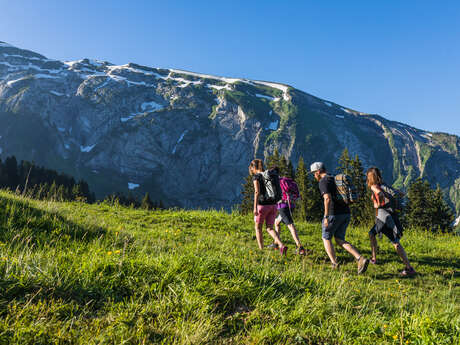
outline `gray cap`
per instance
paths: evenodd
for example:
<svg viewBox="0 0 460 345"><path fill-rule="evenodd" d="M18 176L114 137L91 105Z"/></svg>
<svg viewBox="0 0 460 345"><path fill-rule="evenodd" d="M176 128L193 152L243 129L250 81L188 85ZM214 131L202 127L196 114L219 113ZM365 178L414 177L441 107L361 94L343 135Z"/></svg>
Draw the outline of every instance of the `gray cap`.
<svg viewBox="0 0 460 345"><path fill-rule="evenodd" d="M323 162L315 162L311 164L310 168L310 172L314 172L321 169L325 169L325 166Z"/></svg>

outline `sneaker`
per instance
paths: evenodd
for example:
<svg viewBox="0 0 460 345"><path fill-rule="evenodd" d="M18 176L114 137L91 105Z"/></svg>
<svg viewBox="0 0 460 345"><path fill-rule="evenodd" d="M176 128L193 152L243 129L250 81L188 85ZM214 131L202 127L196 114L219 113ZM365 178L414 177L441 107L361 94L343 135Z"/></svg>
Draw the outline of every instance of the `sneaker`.
<svg viewBox="0 0 460 345"><path fill-rule="evenodd" d="M278 250L278 245L275 243L273 243L267 246L268 249L273 249Z"/></svg>
<svg viewBox="0 0 460 345"><path fill-rule="evenodd" d="M306 255L306 251L303 246L301 246L296 249L296 254L299 255Z"/></svg>
<svg viewBox="0 0 460 345"><path fill-rule="evenodd" d="M288 247L286 246L284 246L279 249L281 255L286 255Z"/></svg>
<svg viewBox="0 0 460 345"><path fill-rule="evenodd" d="M410 268L406 268L399 274L403 277L409 277L414 276L418 273L413 269L415 268L411 267Z"/></svg>
<svg viewBox="0 0 460 345"><path fill-rule="evenodd" d="M370 263L374 265L378 264L377 263L377 260L375 259L370 259Z"/></svg>
<svg viewBox="0 0 460 345"><path fill-rule="evenodd" d="M362 256L361 255L357 262L358 268L358 274L362 274L362 273L366 272L367 269L369 264L369 260L365 258Z"/></svg>

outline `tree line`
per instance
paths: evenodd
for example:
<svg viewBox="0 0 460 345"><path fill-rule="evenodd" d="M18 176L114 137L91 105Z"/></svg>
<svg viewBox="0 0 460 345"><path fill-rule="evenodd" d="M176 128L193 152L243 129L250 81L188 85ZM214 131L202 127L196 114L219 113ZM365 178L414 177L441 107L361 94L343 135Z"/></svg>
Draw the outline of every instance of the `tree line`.
<svg viewBox="0 0 460 345"><path fill-rule="evenodd" d="M32 198L43 200L70 201L82 201L91 203L95 201L95 195L90 190L87 182L83 180L76 181L73 177L67 175L56 171L39 166L27 161L21 161L19 164L15 156L11 156L6 158L4 162L0 161L0 188L5 189L9 189Z"/></svg>
<svg viewBox="0 0 460 345"><path fill-rule="evenodd" d="M405 227L426 229L435 232L449 232L453 230L454 214L452 210L445 200L439 184L434 190L427 181L419 177L410 184L404 197L400 200L401 208L397 211ZM312 175L308 173L309 169L302 156L300 157L296 169L289 159L280 154L276 148L274 153L266 157L264 164L266 168L278 167L280 171L280 176L286 176L294 179L298 185L301 199L297 201L294 216L296 220L315 221L321 220L323 213L323 201L320 194L317 182ZM364 169L358 155L351 157L346 147L339 158L336 171L328 171L332 174L342 173L350 176L360 196L357 202L350 205L352 217L351 223L355 226L371 226L374 221L374 210L371 198L371 193L366 184L366 177ZM242 191L242 201L239 207L242 214L251 214L253 209L253 183L252 178L249 174L244 180Z"/></svg>
<svg viewBox="0 0 460 345"><path fill-rule="evenodd" d="M57 171L38 166L31 162L25 161L18 162L15 156L11 156L6 158L4 162L0 159L0 189L8 189L31 198L42 200L65 201L76 201L88 203L92 203L96 201L95 194L91 192L88 183L82 179L77 181L72 177L63 173L58 173ZM164 207L161 201L156 202L151 200L148 191L140 201L130 194L127 196L121 193L113 193L105 197L104 201L111 204L116 204L149 210L154 209L163 209Z"/></svg>

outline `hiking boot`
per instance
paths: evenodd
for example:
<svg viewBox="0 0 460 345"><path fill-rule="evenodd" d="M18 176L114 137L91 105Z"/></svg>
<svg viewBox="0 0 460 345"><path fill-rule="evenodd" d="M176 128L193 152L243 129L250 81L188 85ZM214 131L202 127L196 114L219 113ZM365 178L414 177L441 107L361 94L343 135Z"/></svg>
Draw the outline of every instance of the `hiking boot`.
<svg viewBox="0 0 460 345"><path fill-rule="evenodd" d="M358 274L360 274L364 273L367 269L369 264L369 260L365 258L362 256L361 255L357 262L358 268Z"/></svg>
<svg viewBox="0 0 460 345"><path fill-rule="evenodd" d="M286 255L288 247L286 246L284 246L279 249L281 255L284 255L282 256Z"/></svg>
<svg viewBox="0 0 460 345"><path fill-rule="evenodd" d="M306 251L303 246L301 246L296 249L296 254L299 255L306 255Z"/></svg>
<svg viewBox="0 0 460 345"><path fill-rule="evenodd" d="M278 245L275 243L273 243L267 246L268 249L273 249L278 250Z"/></svg>
<svg viewBox="0 0 460 345"><path fill-rule="evenodd" d="M411 268L406 268L399 274L403 277L411 277L416 275L417 273L413 267L409 267Z"/></svg>

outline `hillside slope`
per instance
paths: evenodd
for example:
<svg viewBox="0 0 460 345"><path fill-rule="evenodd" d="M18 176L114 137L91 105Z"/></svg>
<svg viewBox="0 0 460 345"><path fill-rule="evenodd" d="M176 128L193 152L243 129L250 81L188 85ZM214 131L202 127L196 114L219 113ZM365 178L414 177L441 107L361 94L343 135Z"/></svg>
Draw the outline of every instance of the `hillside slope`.
<svg viewBox="0 0 460 345"><path fill-rule="evenodd" d="M376 165L383 168L386 180L402 188L419 175L427 177L434 186L439 183L458 212L460 208L460 140L457 136L420 130L376 115L365 114L313 96L284 84L243 79L219 77L172 69L153 68L134 64L119 65L88 59L66 62L49 59L39 54L0 42L0 156L14 155L86 180L100 198L113 191L130 192L140 196L147 192L168 204L186 207L217 208L224 207L228 209L240 201L241 183L251 159L271 153L276 147L296 164L301 155L307 163L322 159L332 171L343 148L348 147L352 155L358 154L365 166Z"/></svg>
<svg viewBox="0 0 460 345"><path fill-rule="evenodd" d="M311 253L306 257L293 256L293 244L284 228L282 235L290 247L287 257L283 258L275 251L257 251L250 218L221 212L195 211L171 211L151 212L101 204L59 203L33 201L0 191L0 344L114 344L162 343L192 344L458 344L460 340L460 249L458 236L406 231L403 242L419 274L415 279L399 279L397 272L401 265L389 243L382 241L380 245L380 265L370 267L364 276L356 276L356 264L343 252L337 253L343 265L340 271L331 271L322 247L319 225L302 223L298 226L301 238ZM366 229L349 229L350 240L368 256L369 247Z"/></svg>

